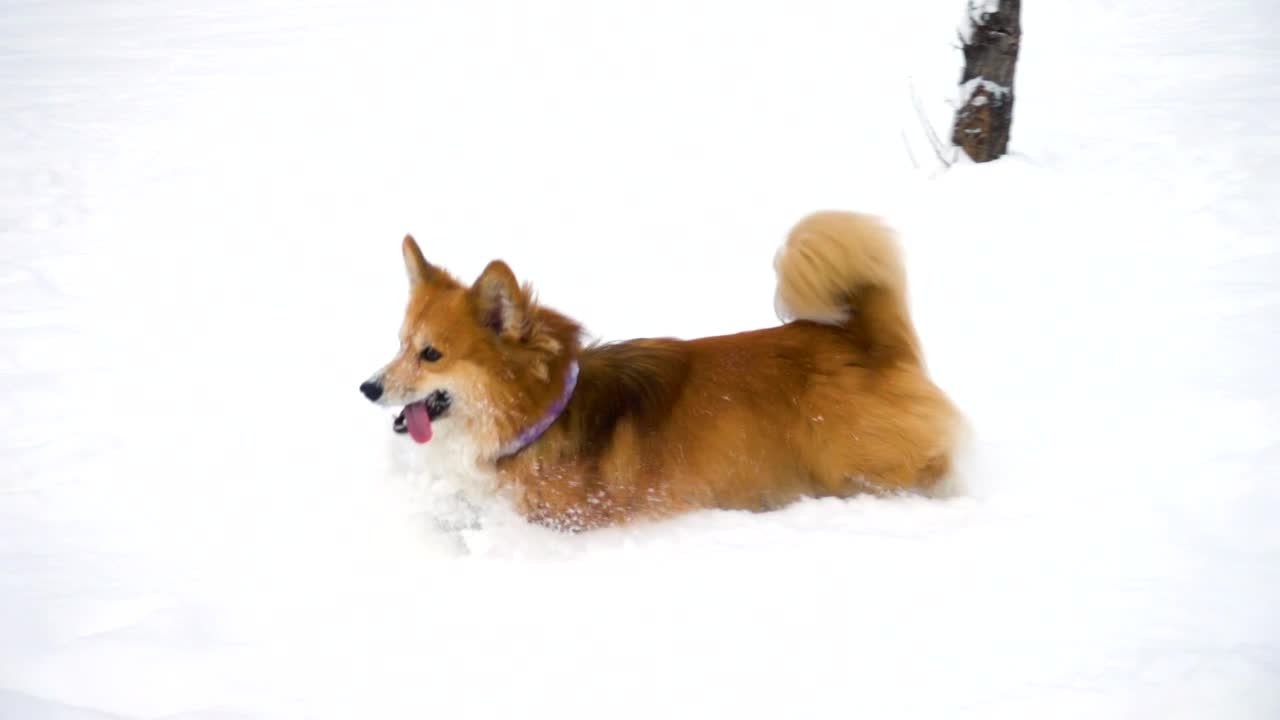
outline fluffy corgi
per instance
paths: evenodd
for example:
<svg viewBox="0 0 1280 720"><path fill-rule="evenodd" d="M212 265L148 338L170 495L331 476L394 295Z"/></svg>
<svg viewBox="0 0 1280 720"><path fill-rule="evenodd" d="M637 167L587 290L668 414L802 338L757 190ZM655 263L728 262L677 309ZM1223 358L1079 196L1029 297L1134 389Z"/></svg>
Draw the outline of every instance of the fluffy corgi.
<svg viewBox="0 0 1280 720"><path fill-rule="evenodd" d="M644 339L584 347L577 322L537 303L504 262L494 260L469 287L426 259L411 235L402 244L411 293L400 334L401 351L359 389L375 404L404 407L396 425L417 443L431 443L436 429L449 426L448 442L463 440L469 457L528 520L562 530L582 530L707 508L769 510L804 497L933 490L948 473L959 416L946 395L928 378L906 300L904 271L893 234L873 216L843 212L819 212L799 221L776 256L778 327L694 340Z"/></svg>

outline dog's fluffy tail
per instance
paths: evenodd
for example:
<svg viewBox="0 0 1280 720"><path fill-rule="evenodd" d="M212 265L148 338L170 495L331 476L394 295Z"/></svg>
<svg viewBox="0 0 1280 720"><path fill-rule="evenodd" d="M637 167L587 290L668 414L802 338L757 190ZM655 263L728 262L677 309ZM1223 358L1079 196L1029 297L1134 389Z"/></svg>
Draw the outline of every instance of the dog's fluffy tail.
<svg viewBox="0 0 1280 720"><path fill-rule="evenodd" d="M877 217L849 212L825 211L810 215L798 222L774 260L778 279L775 307L781 320L806 320L846 327L860 344L865 344L872 357L887 363L922 364L919 344L907 307L905 272L894 235Z"/></svg>

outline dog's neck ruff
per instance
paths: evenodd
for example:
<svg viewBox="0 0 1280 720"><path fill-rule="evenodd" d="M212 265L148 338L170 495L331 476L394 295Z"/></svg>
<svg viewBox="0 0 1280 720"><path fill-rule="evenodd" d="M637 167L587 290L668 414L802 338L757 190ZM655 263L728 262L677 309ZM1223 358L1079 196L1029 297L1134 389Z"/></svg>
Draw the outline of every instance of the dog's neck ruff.
<svg viewBox="0 0 1280 720"><path fill-rule="evenodd" d="M498 456L499 460L516 454L538 440L560 416L567 406L575 390L579 372L579 365L576 359L571 361L567 373L563 392L542 418L504 446Z"/></svg>

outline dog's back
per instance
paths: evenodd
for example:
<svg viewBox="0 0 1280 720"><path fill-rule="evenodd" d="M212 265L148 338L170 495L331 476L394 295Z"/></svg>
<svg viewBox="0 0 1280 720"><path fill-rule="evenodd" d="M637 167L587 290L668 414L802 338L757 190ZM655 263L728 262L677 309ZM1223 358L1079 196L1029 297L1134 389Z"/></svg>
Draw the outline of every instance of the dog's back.
<svg viewBox="0 0 1280 720"><path fill-rule="evenodd" d="M928 379L906 302L904 273L893 235L873 217L824 211L797 223L775 261L778 277L776 306L787 323L781 327L689 341L643 340L583 350L577 390L562 417L539 442L498 464L501 476L514 486L528 516L557 526L584 527L615 523L637 515L658 515L705 507L760 510L776 507L802 496L846 496L864 492L931 489L948 470L957 414L945 395Z"/></svg>

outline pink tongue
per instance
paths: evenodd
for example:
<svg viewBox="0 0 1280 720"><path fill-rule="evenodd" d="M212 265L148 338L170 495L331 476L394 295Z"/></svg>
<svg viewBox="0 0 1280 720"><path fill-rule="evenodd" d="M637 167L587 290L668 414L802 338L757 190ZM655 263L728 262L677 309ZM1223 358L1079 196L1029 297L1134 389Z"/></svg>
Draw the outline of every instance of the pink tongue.
<svg viewBox="0 0 1280 720"><path fill-rule="evenodd" d="M405 416L409 433L415 442L422 444L428 442L432 437L432 428L425 402L418 402L405 407Z"/></svg>

